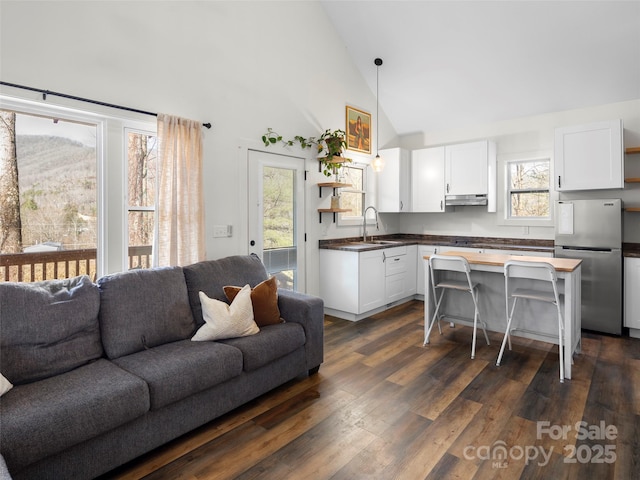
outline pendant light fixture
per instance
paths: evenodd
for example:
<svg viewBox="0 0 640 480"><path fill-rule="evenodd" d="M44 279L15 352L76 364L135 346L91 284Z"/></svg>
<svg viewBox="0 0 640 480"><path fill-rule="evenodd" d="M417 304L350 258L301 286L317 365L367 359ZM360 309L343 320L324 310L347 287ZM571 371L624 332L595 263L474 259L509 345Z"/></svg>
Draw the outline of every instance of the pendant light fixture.
<svg viewBox="0 0 640 480"><path fill-rule="evenodd" d="M383 60L381 58L377 58L373 61L376 66L376 157L372 163L372 167L375 172L381 172L384 166L384 160L380 157L379 152L379 67L383 64Z"/></svg>

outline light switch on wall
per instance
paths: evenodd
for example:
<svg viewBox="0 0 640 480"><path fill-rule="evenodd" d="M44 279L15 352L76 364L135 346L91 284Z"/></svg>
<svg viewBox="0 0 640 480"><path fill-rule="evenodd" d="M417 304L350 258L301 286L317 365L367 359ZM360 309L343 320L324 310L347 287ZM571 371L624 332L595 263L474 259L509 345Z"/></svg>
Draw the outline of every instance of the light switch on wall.
<svg viewBox="0 0 640 480"><path fill-rule="evenodd" d="M232 225L214 225L213 228L213 237L216 238L231 237L232 235Z"/></svg>

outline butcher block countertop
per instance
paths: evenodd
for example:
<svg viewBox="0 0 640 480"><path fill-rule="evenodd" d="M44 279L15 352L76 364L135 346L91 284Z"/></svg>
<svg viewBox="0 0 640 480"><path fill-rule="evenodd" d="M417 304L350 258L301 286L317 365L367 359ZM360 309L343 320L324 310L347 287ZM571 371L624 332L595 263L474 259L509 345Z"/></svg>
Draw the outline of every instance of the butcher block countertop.
<svg viewBox="0 0 640 480"><path fill-rule="evenodd" d="M503 266L507 261L512 260L530 262L543 262L551 264L557 271L566 272L572 272L582 263L582 259L560 258L537 257L513 255L453 251L449 251L440 254L446 256L460 256L466 258L470 264L497 266ZM423 257L425 260L431 258L428 255Z"/></svg>

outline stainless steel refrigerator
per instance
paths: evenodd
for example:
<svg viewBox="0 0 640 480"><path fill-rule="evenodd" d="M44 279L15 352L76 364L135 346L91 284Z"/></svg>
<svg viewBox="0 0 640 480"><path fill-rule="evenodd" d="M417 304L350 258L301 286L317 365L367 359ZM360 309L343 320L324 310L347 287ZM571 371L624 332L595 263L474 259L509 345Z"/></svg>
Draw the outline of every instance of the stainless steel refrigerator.
<svg viewBox="0 0 640 480"><path fill-rule="evenodd" d="M582 258L582 328L599 332L621 335L623 319L622 286L622 203L620 199L586 199L584 200L565 200L556 202L555 221L555 257Z"/></svg>

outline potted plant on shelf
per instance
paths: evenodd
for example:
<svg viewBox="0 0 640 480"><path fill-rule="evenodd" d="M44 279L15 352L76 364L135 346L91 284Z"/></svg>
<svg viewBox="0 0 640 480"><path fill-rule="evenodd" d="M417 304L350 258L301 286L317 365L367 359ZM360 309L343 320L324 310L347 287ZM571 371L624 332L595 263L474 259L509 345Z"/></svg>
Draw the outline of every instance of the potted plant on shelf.
<svg viewBox="0 0 640 480"><path fill-rule="evenodd" d="M302 148L310 148L314 145L316 146L318 155L325 155L318 158L322 166L322 171L325 176L337 175L341 167L352 160L342 156L344 150L347 146L346 141L346 135L345 131L339 129L335 130L326 129L319 137L305 137L297 135L290 140L286 140L271 128L268 128L266 133L262 136L262 140L265 146L281 143L286 146L292 146L297 143Z"/></svg>

